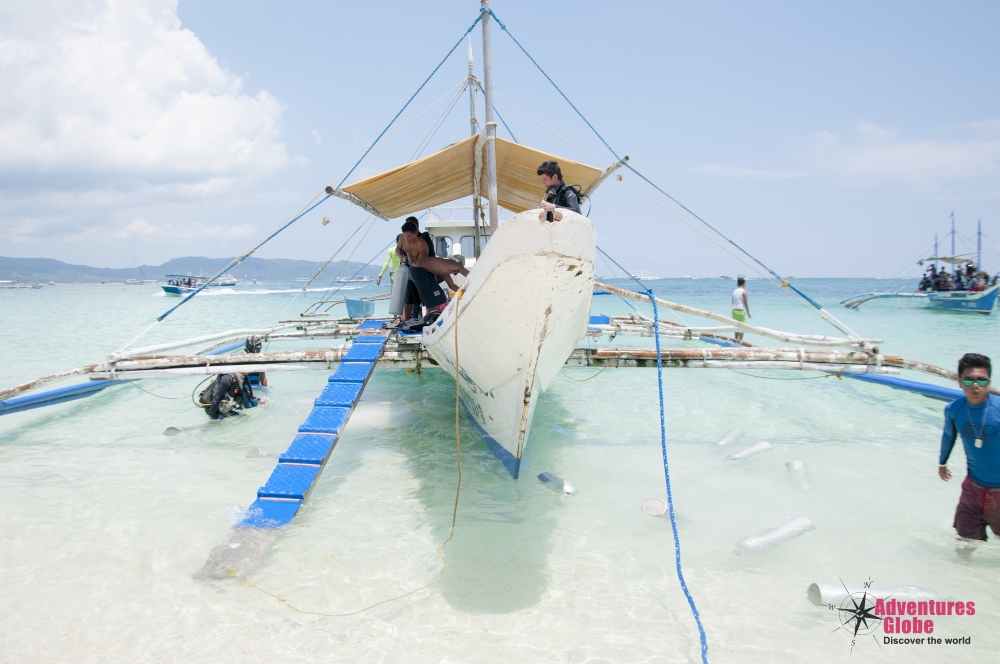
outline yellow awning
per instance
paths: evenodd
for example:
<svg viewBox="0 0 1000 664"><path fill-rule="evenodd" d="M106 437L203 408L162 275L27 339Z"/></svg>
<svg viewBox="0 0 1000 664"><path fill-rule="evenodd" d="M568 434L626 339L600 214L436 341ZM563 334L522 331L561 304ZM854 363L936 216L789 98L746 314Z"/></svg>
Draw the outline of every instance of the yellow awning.
<svg viewBox="0 0 1000 664"><path fill-rule="evenodd" d="M328 193L343 197L387 218L397 218L431 207L473 195L477 137L473 136L436 153L386 172L338 189L327 187ZM544 197L545 189L536 173L537 166L548 160L558 161L566 184L580 185L583 192L589 192L598 184L602 174L600 169L507 141L496 137L497 197L500 206L515 213L535 208ZM482 150L480 187L482 197L487 198L487 179L484 141L479 141Z"/></svg>

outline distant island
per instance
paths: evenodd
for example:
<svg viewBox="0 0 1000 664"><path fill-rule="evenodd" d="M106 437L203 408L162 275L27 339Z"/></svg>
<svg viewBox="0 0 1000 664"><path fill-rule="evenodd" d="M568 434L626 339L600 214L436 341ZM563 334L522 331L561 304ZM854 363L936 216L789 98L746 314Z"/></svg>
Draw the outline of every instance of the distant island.
<svg viewBox="0 0 1000 664"><path fill-rule="evenodd" d="M99 283L103 281L123 282L127 279L156 279L164 282L166 274L200 275L212 276L230 262L231 258L186 257L173 259L157 266L144 265L134 268L104 268L71 264L52 259L38 258L13 258L0 256L0 281L26 282ZM232 269L228 274L240 280L253 279L264 282L271 281L292 281L299 278L311 277L323 266L322 262L276 258L272 259L250 257ZM375 278L382 265L370 265L366 267L357 262L335 261L327 267L320 279L331 279L337 275L350 277L360 270L359 274Z"/></svg>

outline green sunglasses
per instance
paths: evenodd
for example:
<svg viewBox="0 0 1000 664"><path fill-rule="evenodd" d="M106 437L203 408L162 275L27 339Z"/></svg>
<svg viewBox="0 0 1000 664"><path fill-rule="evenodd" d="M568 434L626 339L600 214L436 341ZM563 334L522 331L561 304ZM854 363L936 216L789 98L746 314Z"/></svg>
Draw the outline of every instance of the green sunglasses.
<svg viewBox="0 0 1000 664"><path fill-rule="evenodd" d="M988 386L990 382L990 378L962 378L961 381L962 385L966 387L970 387L974 385L974 384L979 386L984 387Z"/></svg>

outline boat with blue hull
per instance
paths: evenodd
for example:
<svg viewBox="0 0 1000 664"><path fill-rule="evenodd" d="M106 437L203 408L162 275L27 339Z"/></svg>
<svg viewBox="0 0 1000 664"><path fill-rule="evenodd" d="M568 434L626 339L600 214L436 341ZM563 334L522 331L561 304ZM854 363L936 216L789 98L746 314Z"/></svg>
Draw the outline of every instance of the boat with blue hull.
<svg viewBox="0 0 1000 664"><path fill-rule="evenodd" d="M931 307L953 311L970 312L989 315L994 309L1000 288L999 284L980 291L947 291L926 293L926 300Z"/></svg>
<svg viewBox="0 0 1000 664"><path fill-rule="evenodd" d="M947 291L907 293L901 292L874 292L855 296L841 302L846 308L857 309L866 302L877 299L921 298L930 308L989 315L996 307L997 298L1000 293L1000 283L980 291Z"/></svg>

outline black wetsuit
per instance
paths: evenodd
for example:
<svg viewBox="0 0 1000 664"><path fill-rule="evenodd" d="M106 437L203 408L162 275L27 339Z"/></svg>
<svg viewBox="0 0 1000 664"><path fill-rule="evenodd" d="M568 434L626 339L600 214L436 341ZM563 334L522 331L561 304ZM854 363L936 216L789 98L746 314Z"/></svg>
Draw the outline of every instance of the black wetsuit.
<svg viewBox="0 0 1000 664"><path fill-rule="evenodd" d="M563 183L548 187L546 194L545 200L556 205L557 208L569 209L577 213L581 213L579 198L575 189Z"/></svg>
<svg viewBox="0 0 1000 664"><path fill-rule="evenodd" d="M248 382L244 381L242 388L235 374L225 374L217 377L209 389L202 393L199 402L204 405L207 414L214 420L223 418L236 412L232 410L222 410L223 401L233 401L238 406L244 408L251 408L257 405L258 401L253 395L252 389ZM210 401L206 402L204 397L209 395Z"/></svg>

